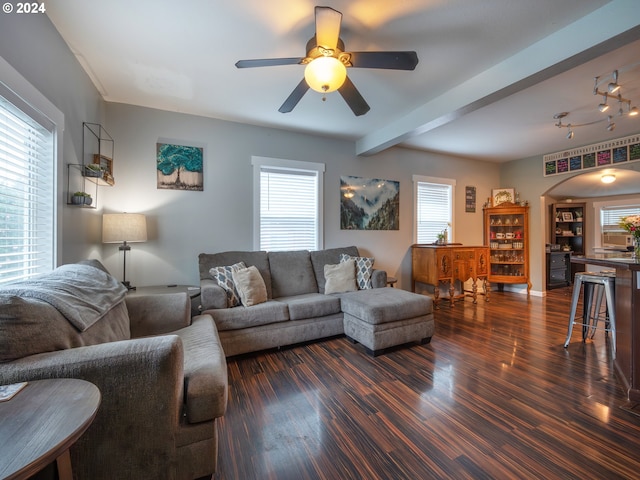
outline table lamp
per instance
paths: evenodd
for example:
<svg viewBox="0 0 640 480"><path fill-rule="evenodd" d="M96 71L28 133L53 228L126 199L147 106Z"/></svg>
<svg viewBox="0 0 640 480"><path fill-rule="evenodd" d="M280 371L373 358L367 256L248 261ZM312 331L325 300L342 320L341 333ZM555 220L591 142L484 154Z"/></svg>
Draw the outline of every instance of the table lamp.
<svg viewBox="0 0 640 480"><path fill-rule="evenodd" d="M130 290L136 290L126 279L126 252L131 249L128 243L139 242L147 242L147 236L146 218L144 214L122 213L118 214L103 214L102 243L122 243L118 249L124 252L123 267L123 279L122 283Z"/></svg>

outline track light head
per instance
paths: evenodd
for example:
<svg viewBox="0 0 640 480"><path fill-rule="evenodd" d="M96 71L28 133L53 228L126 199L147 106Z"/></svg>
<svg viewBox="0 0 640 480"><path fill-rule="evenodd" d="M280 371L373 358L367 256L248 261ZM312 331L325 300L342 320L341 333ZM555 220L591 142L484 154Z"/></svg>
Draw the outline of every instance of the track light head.
<svg viewBox="0 0 640 480"><path fill-rule="evenodd" d="M566 136L567 139L573 139L574 135L574 134L573 130L569 130L569 131Z"/></svg>
<svg viewBox="0 0 640 480"><path fill-rule="evenodd" d="M612 131L614 130L616 125L614 124L616 123L612 122L612 116L608 116L608 120L607 131Z"/></svg>
<svg viewBox="0 0 640 480"><path fill-rule="evenodd" d="M629 109L628 115L631 116L636 116L638 115L638 111L637 107L634 106Z"/></svg>
<svg viewBox="0 0 640 480"><path fill-rule="evenodd" d="M600 112L606 112L609 108L609 106L607 102L608 101L608 97L607 93L605 93L603 99L603 103L599 104L598 108Z"/></svg>
<svg viewBox="0 0 640 480"><path fill-rule="evenodd" d="M620 88L620 85L612 82L608 84L608 88L607 89L610 94L616 93Z"/></svg>

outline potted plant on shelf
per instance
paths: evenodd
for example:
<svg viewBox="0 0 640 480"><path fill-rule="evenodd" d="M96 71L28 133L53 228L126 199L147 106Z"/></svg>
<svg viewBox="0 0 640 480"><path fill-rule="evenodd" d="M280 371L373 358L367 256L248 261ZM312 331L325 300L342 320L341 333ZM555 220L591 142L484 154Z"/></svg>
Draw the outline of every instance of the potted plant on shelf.
<svg viewBox="0 0 640 480"><path fill-rule="evenodd" d="M88 164L84 166L84 175L88 177L102 177L102 167L98 164Z"/></svg>
<svg viewBox="0 0 640 480"><path fill-rule="evenodd" d="M86 193L87 192L78 191L73 194L71 199L71 203L75 205L85 205L89 206L92 202L92 198L90 194Z"/></svg>

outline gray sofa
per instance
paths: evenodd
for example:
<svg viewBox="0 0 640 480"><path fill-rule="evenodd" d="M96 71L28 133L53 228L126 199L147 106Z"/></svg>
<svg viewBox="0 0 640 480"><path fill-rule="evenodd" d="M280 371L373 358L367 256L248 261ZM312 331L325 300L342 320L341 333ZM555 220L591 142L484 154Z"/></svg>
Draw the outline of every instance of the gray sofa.
<svg viewBox="0 0 640 480"><path fill-rule="evenodd" d="M211 315L215 321L225 354L229 356L300 343L345 334L354 342L359 342L374 356L390 347L417 341L423 343L429 342L434 330L432 301L429 297L386 286L386 271L374 269L371 275L371 288L325 295L325 283L324 266L339 264L343 253L351 257L360 257L356 246L315 251L266 252L262 251L234 251L199 255L199 265L202 312ZM209 271L214 267L229 267L240 262L257 267L263 279L267 292L267 301L258 305L230 307L227 293Z"/></svg>
<svg viewBox="0 0 640 480"><path fill-rule="evenodd" d="M183 292L159 295L126 296L126 289L98 263L90 261L61 267L32 281L0 287L0 384L51 378L80 378L95 384L101 391L101 403L95 420L70 451L74 478L91 480L136 479L192 479L214 474L217 460L217 419L225 413L227 402L227 374L226 361L212 317L204 315L191 319L190 298ZM76 324L95 318L91 310L96 310L95 321L80 332ZM84 292L75 298L74 288Z"/></svg>

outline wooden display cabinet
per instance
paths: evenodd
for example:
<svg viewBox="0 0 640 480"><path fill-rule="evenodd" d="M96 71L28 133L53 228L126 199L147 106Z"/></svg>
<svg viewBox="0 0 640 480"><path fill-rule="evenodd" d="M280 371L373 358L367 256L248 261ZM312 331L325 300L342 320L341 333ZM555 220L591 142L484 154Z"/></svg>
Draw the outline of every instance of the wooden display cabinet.
<svg viewBox="0 0 640 480"><path fill-rule="evenodd" d="M504 284L526 284L528 295L531 288L529 273L529 207L516 205L512 203L506 202L497 206L484 208L484 232L485 244L489 246L489 260L490 264L488 281L497 284L502 291Z"/></svg>
<svg viewBox="0 0 640 480"><path fill-rule="evenodd" d="M586 231L586 224L584 223L586 203L556 203L550 205L550 243L560 245L560 251L572 253L574 255L584 255L586 241L585 237ZM571 273L570 281L572 282L576 272L584 271L584 265L574 263L570 265Z"/></svg>

